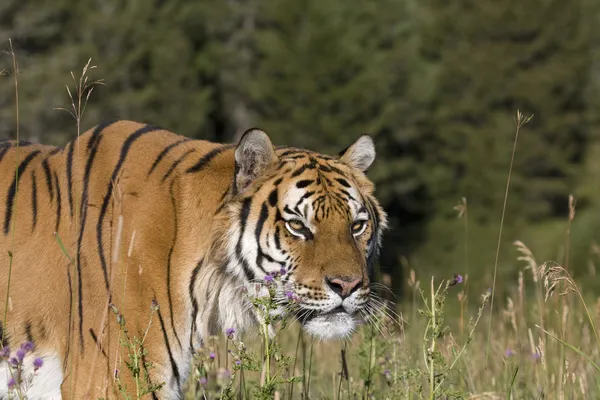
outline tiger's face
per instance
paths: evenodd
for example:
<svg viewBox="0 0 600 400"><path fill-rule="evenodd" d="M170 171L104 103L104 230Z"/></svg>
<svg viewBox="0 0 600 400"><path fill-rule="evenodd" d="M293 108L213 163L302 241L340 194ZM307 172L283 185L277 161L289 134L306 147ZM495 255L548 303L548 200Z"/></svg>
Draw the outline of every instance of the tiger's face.
<svg viewBox="0 0 600 400"><path fill-rule="evenodd" d="M238 239L230 243L230 258L235 260L233 269L249 286L250 291L259 286L264 293L266 285L276 285L277 313L284 315L291 312L311 335L324 339L331 339L349 336L368 311L370 299L370 273L380 242L381 231L385 226L385 214L372 194L373 186L363 173L374 160L375 153L372 140L364 135L337 158L297 149L284 149L275 151L263 131L252 131L255 138L244 135L236 151L236 179L241 196L238 209L239 217L230 234Z"/></svg>

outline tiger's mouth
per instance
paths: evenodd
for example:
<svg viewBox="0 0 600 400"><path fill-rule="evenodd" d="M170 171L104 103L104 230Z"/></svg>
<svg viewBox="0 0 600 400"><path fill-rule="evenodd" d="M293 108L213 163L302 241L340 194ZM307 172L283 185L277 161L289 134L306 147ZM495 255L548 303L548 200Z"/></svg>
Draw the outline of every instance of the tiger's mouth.
<svg viewBox="0 0 600 400"><path fill-rule="evenodd" d="M312 311L304 315L300 320L302 326L310 335L323 340L332 340L345 338L351 335L356 328L358 321L355 313L348 313L341 305L327 312Z"/></svg>

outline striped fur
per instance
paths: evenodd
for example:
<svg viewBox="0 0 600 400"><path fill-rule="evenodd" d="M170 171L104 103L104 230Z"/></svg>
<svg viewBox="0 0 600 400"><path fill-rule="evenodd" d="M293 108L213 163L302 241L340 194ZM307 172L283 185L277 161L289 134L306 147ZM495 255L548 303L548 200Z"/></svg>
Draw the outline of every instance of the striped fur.
<svg viewBox="0 0 600 400"><path fill-rule="evenodd" d="M285 293L293 292L302 302L294 314L311 334L327 339L350 335L369 300L369 276L387 218L373 195L373 184L364 176L375 155L371 140L363 136L337 157L289 147L275 148L262 130L249 130L237 145L224 145L185 138L156 127L128 121L117 121L96 126L62 148L11 141L0 141L0 212L3 228L0 239L1 254L14 254L8 306L0 295L0 308L9 310L6 324L0 325L0 344L15 348L25 340L33 341L37 355L52 361L52 375L40 380L46 386L53 382L61 388L38 387L39 393L61 393L64 399L115 397L114 369L118 358L127 357L118 342L119 328L107 305L114 304L125 317L130 335L141 336L149 323L151 302L161 305L146 337L147 361L151 361L150 381L166 384L153 398L179 398L195 351L206 336L233 327L238 335L253 328L260 317L248 311L247 291L268 274L285 271L276 292L282 296L282 315L287 313ZM1 268L0 288L8 288L8 268ZM124 384L134 387L124 365L119 374Z"/></svg>

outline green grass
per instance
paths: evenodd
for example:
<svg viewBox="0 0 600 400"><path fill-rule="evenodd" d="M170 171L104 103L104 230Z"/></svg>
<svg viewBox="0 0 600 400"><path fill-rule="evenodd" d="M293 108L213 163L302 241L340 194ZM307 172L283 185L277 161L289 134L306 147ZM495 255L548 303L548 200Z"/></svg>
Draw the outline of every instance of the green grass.
<svg viewBox="0 0 600 400"><path fill-rule="evenodd" d="M560 241L564 246L561 258L565 268L556 264L538 263L525 243L515 243L519 266L514 275L503 273L498 264L499 255L506 260L509 255L500 253L500 230L494 265L486 272L494 276L491 287L468 281L468 274L478 267L469 263L469 250L476 235L469 231L467 203L464 198L457 210L464 219L464 239L465 275L462 283L454 276L433 276L417 273L418 265L406 268L408 292L394 311L381 312L347 341L320 342L303 335L297 323L265 319L253 335L247 335L240 341L224 336L208 338L206 347L197 352L185 393L186 398L276 399L535 399L600 398L599 368L600 343L596 328L600 311L600 303L586 285L578 284L570 275L569 255L583 242L593 240L579 234L573 206L562 232L557 224L551 242ZM124 316L116 312L122 322L121 343L129 351L129 360L118 368L121 374L133 373L136 388L120 388L122 398L140 399L144 394L161 388L144 386L143 357L149 350L144 348L144 338L128 337ZM92 87L84 77L89 62L80 79L75 81L75 96L69 94L78 134L82 115ZM272 291L268 297L252 300L257 310L268 310L273 304ZM26 392L19 389L13 393L15 398L26 398ZM508 170L505 203L509 197L510 175ZM149 306L149 326L157 305ZM516 129L522 128L523 116L519 112ZM538 239L538 247L543 247L551 241ZM571 244L571 229L578 241ZM15 60L15 91L18 95ZM277 333L273 339L267 334L270 330ZM581 252L572 256L582 258Z"/></svg>

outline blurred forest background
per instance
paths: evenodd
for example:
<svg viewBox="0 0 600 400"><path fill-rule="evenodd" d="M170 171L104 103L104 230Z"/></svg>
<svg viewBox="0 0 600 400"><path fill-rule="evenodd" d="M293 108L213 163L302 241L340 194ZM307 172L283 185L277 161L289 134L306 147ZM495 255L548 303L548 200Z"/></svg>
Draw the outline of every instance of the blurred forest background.
<svg viewBox="0 0 600 400"><path fill-rule="evenodd" d="M84 130L108 119L123 118L155 124L187 136L229 142L250 126L260 126L269 133L274 142L336 153L365 131L374 136L379 157L369 173L377 185L377 193L392 221L385 239L380 268L392 276L394 291L401 296L409 267L421 275L469 274L470 282L486 289L491 283L506 180L515 133L516 109L534 117L520 133L507 209L499 269L499 285L513 279L518 266L512 242L520 238L540 257L564 262L569 193L577 198L577 211L571 234L571 269L579 279L595 274L596 241L600 236L600 56L600 3L596 0L390 0L368 1L346 0L111 0L0 0L0 48L7 51L11 37L19 64L20 130L25 139L63 145L76 135L75 124L68 114L54 109L70 105L65 86L72 84L70 72L79 73L89 58L97 67L90 77L106 81L93 92L83 122ZM0 137L13 137L16 125L11 56L0 54ZM469 212L459 219L455 206L466 197Z"/></svg>

